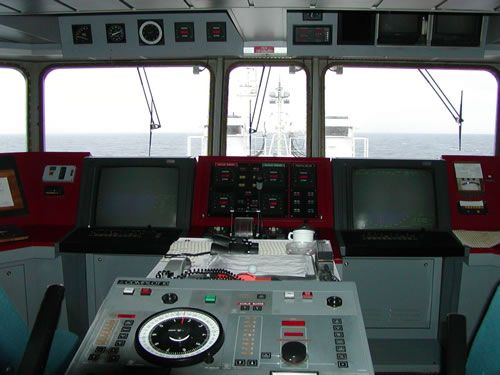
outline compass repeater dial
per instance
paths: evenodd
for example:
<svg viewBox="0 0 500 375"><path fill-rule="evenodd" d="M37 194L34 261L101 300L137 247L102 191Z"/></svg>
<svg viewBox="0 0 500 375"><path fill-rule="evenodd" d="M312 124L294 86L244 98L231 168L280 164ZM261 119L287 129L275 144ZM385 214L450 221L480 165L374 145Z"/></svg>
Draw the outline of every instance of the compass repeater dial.
<svg viewBox="0 0 500 375"><path fill-rule="evenodd" d="M211 358L222 346L224 339L223 328L216 317L202 310L187 308L179 308L160 312L147 318L137 330L135 343L138 353L145 359L154 363L171 367L178 367L192 365Z"/></svg>

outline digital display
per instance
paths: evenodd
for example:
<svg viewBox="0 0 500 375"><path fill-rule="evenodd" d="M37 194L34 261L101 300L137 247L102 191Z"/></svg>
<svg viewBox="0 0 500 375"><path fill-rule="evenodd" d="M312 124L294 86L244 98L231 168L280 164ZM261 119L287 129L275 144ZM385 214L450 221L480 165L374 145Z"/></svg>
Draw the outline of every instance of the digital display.
<svg viewBox="0 0 500 375"><path fill-rule="evenodd" d="M214 216L229 215L232 211L237 214L248 214L260 211L264 217L279 217L310 218L318 216L317 198L316 194L317 184L317 176L316 165L311 163L292 163L294 164L265 162L263 163L229 163L215 164L212 169L211 174L209 205L209 215Z"/></svg>
<svg viewBox="0 0 500 375"><path fill-rule="evenodd" d="M177 168L159 167L107 167L101 169L97 193L95 213L95 225L106 227L176 227L177 221L177 204L178 198L179 172Z"/></svg>
<svg viewBox="0 0 500 375"><path fill-rule="evenodd" d="M399 229L410 230L433 229L437 227L434 181L432 171L427 169L411 168L359 168L352 171L352 205L353 229Z"/></svg>
<svg viewBox="0 0 500 375"><path fill-rule="evenodd" d="M293 43L297 45L332 45L332 25L293 25Z"/></svg>

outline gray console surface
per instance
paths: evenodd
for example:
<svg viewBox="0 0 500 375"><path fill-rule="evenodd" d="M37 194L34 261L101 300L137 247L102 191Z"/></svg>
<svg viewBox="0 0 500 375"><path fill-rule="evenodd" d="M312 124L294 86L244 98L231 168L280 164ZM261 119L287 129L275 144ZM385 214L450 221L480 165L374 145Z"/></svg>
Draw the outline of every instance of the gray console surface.
<svg viewBox="0 0 500 375"><path fill-rule="evenodd" d="M177 374L304 374L374 374L355 284L350 282L329 283L316 281L258 282L211 280L167 280L132 278L119 278L114 283L66 374L116 374L120 373Z"/></svg>

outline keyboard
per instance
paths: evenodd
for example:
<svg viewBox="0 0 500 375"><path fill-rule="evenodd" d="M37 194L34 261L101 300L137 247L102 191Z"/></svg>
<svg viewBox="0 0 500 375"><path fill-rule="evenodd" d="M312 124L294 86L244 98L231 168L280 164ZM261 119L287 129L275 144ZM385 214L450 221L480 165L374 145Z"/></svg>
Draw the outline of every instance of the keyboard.
<svg viewBox="0 0 500 375"><path fill-rule="evenodd" d="M90 229L88 236L95 239L136 239L159 238L162 236L162 233L154 229L146 229L116 228L107 228L105 229Z"/></svg>
<svg viewBox="0 0 500 375"><path fill-rule="evenodd" d="M179 238L181 230L177 228L148 228L114 227L88 228L83 227L75 229L64 238L59 244L59 251L64 252L91 253L132 254L165 254L169 249L171 244Z"/></svg>
<svg viewBox="0 0 500 375"><path fill-rule="evenodd" d="M380 230L355 230L351 231L341 231L341 238L345 247L345 254L348 256L463 256L464 250L462 245L450 231L402 231Z"/></svg>
<svg viewBox="0 0 500 375"><path fill-rule="evenodd" d="M18 227L14 225L3 225L1 226L0 227L0 243L4 243L7 242L24 240L29 238L29 236L25 231Z"/></svg>

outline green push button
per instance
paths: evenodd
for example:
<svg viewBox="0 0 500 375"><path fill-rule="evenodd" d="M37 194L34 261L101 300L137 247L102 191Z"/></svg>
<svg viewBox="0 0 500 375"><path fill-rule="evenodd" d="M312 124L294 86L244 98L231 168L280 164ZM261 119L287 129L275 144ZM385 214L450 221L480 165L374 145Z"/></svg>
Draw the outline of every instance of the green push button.
<svg viewBox="0 0 500 375"><path fill-rule="evenodd" d="M214 295L206 295L205 298L205 303L215 303L216 301L216 296Z"/></svg>

